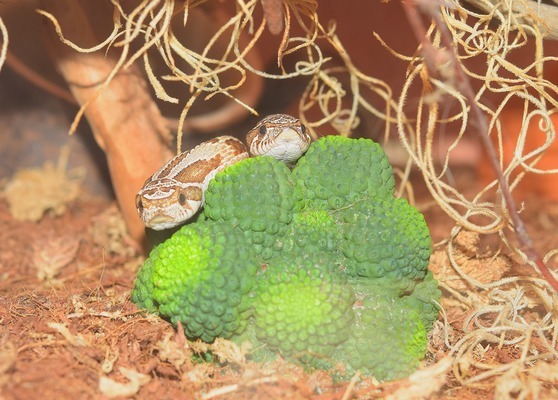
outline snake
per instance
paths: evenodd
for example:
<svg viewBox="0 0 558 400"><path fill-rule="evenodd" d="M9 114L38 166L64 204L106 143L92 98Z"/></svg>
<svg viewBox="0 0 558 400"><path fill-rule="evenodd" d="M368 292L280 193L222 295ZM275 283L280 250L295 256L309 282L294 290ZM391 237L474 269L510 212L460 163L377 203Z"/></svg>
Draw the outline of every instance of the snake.
<svg viewBox="0 0 558 400"><path fill-rule="evenodd" d="M247 158L257 156L270 156L291 165L299 159L309 147L312 140L307 128L296 118L286 114L273 114L264 118L246 134L246 144L236 137L225 135L208 140L191 149L175 156L145 181L143 186L136 195L135 204L139 216L145 226L154 230L170 229L183 224L193 217L203 206L205 192L211 179L219 172L229 166Z"/></svg>

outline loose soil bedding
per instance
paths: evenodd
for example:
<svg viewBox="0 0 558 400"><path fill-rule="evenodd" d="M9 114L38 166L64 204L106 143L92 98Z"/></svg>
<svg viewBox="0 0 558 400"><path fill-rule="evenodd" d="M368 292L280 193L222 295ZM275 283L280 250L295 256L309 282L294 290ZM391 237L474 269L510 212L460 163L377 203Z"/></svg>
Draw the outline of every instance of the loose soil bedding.
<svg viewBox="0 0 558 400"><path fill-rule="evenodd" d="M46 215L40 222L19 222L12 218L5 200L0 201L0 321L0 392L5 399L28 399L39 395L44 399L138 398L239 399L277 399L406 398L479 399L499 393L504 398L512 398L519 393L527 393L529 398L552 398L558 395L555 385L558 374L558 364L550 357L522 365L522 345L503 340L501 346L493 345L490 338L475 345L476 360L468 363L454 361L456 357L466 357L466 351L448 358L449 348L468 336L476 323L494 323L490 310L469 321L474 305L468 310L458 298L476 290L462 282L448 283L442 302L446 324L442 316L431 337L429 353L419 374L398 382L384 383L357 377L351 382L336 382L325 372L308 373L294 365L283 362L263 366L246 361L249 348L240 348L226 341L219 341L211 346L221 363L204 363L195 355L207 349L207 345L189 342L167 322L139 311L128 299L137 270L143 259L126 235L123 223L116 207L108 202L81 197L70 204L61 216ZM536 277L535 273L512 256L506 254L483 261L482 254L493 245L465 235L459 243L461 260L470 259L469 267L478 270L468 274L490 281L512 276ZM523 215L533 235L537 247L543 254L552 247L552 239L558 229L558 206L531 199ZM422 204L435 243L445 237L452 224L438 208L425 206L430 203L418 190L418 205ZM482 365L498 366L502 370L475 383L462 384L464 368L471 377L487 372ZM542 305L531 305L523 317L536 322L544 312ZM435 251L430 265L435 269L443 264L443 255ZM530 348L544 353L545 344L538 336ZM459 175L473 186L475 177L469 170ZM442 278L448 272L439 269Z"/></svg>

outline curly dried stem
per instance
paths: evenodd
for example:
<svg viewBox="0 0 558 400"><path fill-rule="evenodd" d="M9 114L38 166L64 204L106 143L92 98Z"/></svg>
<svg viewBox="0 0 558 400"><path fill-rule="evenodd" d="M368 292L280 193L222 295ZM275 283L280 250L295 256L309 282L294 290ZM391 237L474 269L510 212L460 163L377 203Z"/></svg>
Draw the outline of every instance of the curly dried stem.
<svg viewBox="0 0 558 400"><path fill-rule="evenodd" d="M557 293L558 291L558 280L554 277L533 246L532 241L522 220L518 214L514 199L510 192L508 184L501 169L496 151L489 135L489 128L485 114L477 104L476 97L468 77L465 73L454 51L450 50L454 47L447 25L441 20L436 3L424 3L424 9L434 21L440 35L441 42L446 48L443 53L436 49L427 38L427 31L422 21L414 0L405 0L404 9L416 36L421 43L426 67L430 76L435 77L440 75L437 68L437 62L449 58L453 67L455 82L458 88L466 98L473 116L473 120L479 136L488 154L488 158L495 173L505 203L514 226L517 237L521 244L528 259L536 265L544 278Z"/></svg>
<svg viewBox="0 0 558 400"><path fill-rule="evenodd" d="M0 37L1 41L0 54L0 72L1 70L3 65L6 60L9 40L8 33L7 29L1 17L0 20Z"/></svg>

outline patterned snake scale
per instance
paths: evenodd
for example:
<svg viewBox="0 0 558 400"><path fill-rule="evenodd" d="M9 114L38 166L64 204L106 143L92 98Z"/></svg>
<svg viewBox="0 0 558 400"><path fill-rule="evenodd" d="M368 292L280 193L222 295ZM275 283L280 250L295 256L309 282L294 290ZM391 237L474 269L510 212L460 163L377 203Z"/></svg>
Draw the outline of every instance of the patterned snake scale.
<svg viewBox="0 0 558 400"><path fill-rule="evenodd" d="M296 118L283 114L275 114L266 117L247 133L246 140L248 147L240 140L231 136L221 136L204 142L192 149L176 156L148 179L136 196L136 206L138 214L146 227L156 230L170 229L182 224L194 216L203 205L205 192L211 179L226 167L251 156L266 155L288 163L293 163L304 154L312 141L305 126Z"/></svg>

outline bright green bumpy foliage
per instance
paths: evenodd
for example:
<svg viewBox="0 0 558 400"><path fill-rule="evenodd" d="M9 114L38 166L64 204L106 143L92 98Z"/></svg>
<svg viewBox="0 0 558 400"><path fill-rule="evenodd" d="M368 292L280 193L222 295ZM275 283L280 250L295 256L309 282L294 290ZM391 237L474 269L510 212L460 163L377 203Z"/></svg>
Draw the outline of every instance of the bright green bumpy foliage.
<svg viewBox="0 0 558 400"><path fill-rule="evenodd" d="M275 244L277 238L285 232L294 215L300 202L288 167L283 163L271 157L257 157L245 160L229 167L226 173L219 174L211 181L205 196L204 215L208 218L215 221L229 221L238 226L244 231L249 241L253 243L255 251L265 259L271 258L274 254L272 248Z"/></svg>
<svg viewBox="0 0 558 400"><path fill-rule="evenodd" d="M303 158L301 158L293 172L293 176L301 188L305 206L311 209L326 210L339 209L364 199L375 198L392 198L395 190L393 171L388 159L382 149L378 144L366 139L351 139L339 136L328 136L312 144Z"/></svg>
<svg viewBox="0 0 558 400"><path fill-rule="evenodd" d="M219 336L239 342L249 340L253 345L255 360L268 361L277 354L311 368L333 368L340 363L346 364L346 378L358 371L382 379L396 379L413 372L426 352L426 340L438 313L436 302L441 297L436 282L427 270L430 253L430 235L423 216L403 199L395 199L393 171L382 148L371 140L329 136L314 142L292 171L284 164L270 157L257 157L244 160L225 169L211 181L205 195L205 208L200 218L184 227L168 240L154 249L142 268L135 283L132 299L139 307L156 312L175 323L180 320L188 337L210 342Z"/></svg>
<svg viewBox="0 0 558 400"><path fill-rule="evenodd" d="M359 370L365 375L373 374L378 380L390 380L404 377L416 369L420 360L424 357L427 341L426 331L423 320L417 310L405 308L405 304L392 294L373 292L363 297L361 308L356 310L357 319L352 331L351 337L337 349L336 359L344 361L348 377L353 375Z"/></svg>
<svg viewBox="0 0 558 400"><path fill-rule="evenodd" d="M372 375L381 380L391 380L405 377L414 371L425 354L427 347L427 335L438 314L438 309L432 300L441 298L437 283L430 272L417 284L412 294L399 296L387 287L370 286L370 280L359 278L352 282L358 300L355 306L356 320L349 339L336 349L336 353L332 358L344 362L346 369L346 377L351 377L359 370L366 375Z"/></svg>
<svg viewBox="0 0 558 400"><path fill-rule="evenodd" d="M211 342L217 337L227 338L244 329L249 315L249 294L254 285L256 273L259 265L252 255L252 249L241 231L232 229L229 224L203 222L185 226L154 250L140 271L131 298L138 306L152 311L157 310L160 315L168 319L174 324L181 322L189 338Z"/></svg>
<svg viewBox="0 0 558 400"><path fill-rule="evenodd" d="M343 230L336 219L326 211L320 210L306 210L295 215L286 233L278 242L277 246L283 254L299 254L309 256L312 254L318 256L324 255L331 256L331 255L340 256L338 251L343 235ZM338 257L337 264L343 261Z"/></svg>
<svg viewBox="0 0 558 400"><path fill-rule="evenodd" d="M376 202L360 202L338 214L340 218L345 224L344 237L340 247L347 259L347 273L351 276L356 277L360 276L376 279L382 278L382 285L387 286L389 281L391 287L404 291L409 291L413 289L415 283L423 279L426 273L430 255L430 235L423 216L404 199L397 199L393 199Z"/></svg>
<svg viewBox="0 0 558 400"><path fill-rule="evenodd" d="M352 308L354 297L352 289L346 282L346 277L324 258L297 258L293 259L282 259L271 263L260 277L255 302L255 312L256 334L259 340L278 350L285 356L301 357L310 354L329 356L334 350L336 346L346 341L350 334L354 314Z"/></svg>

